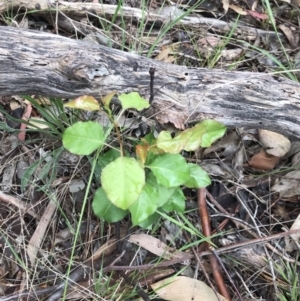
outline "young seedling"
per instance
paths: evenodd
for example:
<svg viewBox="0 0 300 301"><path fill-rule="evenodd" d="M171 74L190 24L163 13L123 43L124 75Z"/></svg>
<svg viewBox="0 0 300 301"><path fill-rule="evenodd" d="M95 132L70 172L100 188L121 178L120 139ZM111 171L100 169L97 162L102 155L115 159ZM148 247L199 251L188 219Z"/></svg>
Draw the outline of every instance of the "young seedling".
<svg viewBox="0 0 300 301"><path fill-rule="evenodd" d="M181 212L185 211L185 198L181 187L196 188L205 187L211 183L209 176L199 165L187 162L181 151L194 151L200 147L207 147L225 134L226 127L218 122L211 120L205 120L192 127L180 132L173 139L169 131L161 131L156 139L152 132L140 140L136 146L136 157L127 156L123 150L122 140L119 138L120 150L112 148L97 158L98 165L102 168L100 179L101 186L96 190L93 200L93 209L95 214L108 222L117 222L130 213L133 224L148 228L158 217L157 210L168 213L172 211ZM91 121L78 122L66 129L63 135L63 146L74 154L83 155L89 155L98 150L98 155L104 146L110 147L106 141L114 127L121 138L109 106L112 97L117 93L112 92L102 100L103 108L111 121L111 127L105 130L99 123ZM136 92L118 95L122 108L120 115L126 110L133 109L140 111L149 107L149 103ZM90 96L81 96L65 106L86 110L102 110L97 100Z"/></svg>

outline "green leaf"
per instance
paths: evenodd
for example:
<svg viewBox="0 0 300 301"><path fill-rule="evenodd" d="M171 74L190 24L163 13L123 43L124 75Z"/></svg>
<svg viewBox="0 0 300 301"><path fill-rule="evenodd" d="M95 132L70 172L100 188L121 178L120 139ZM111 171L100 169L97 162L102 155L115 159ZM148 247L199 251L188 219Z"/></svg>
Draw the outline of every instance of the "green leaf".
<svg viewBox="0 0 300 301"><path fill-rule="evenodd" d="M146 143L150 145L154 144L155 142L156 144L156 138L154 134L154 131L151 131L151 132L144 136L141 140L141 141Z"/></svg>
<svg viewBox="0 0 300 301"><path fill-rule="evenodd" d="M101 176L101 180L102 186L106 193L109 200L115 205L120 208L124 210L128 209L139 197L143 188L145 184L145 172L138 162L134 158L124 157L120 157L107 165L103 170Z"/></svg>
<svg viewBox="0 0 300 301"><path fill-rule="evenodd" d="M152 229L152 225L158 221L160 217L161 216L157 213L154 213L145 220L138 225L139 226L145 229Z"/></svg>
<svg viewBox="0 0 300 301"><path fill-rule="evenodd" d="M147 167L151 169L156 178L158 183L169 188L179 186L184 184L189 178L189 167L183 156L176 154L165 154L158 157L150 164Z"/></svg>
<svg viewBox="0 0 300 301"><path fill-rule="evenodd" d="M157 202L159 208L169 201L170 198L173 194L176 188L168 188L158 183L156 178L152 172L147 175L147 182L158 190L158 193Z"/></svg>
<svg viewBox="0 0 300 301"><path fill-rule="evenodd" d="M130 212L132 217L132 221L133 225L137 225L145 220L155 212L158 206L157 201L159 196L157 188L153 186L148 183L146 183L137 201L130 206L129 209Z"/></svg>
<svg viewBox="0 0 300 301"><path fill-rule="evenodd" d="M98 159L97 164L95 168L94 175L98 180L100 184L100 178L102 170L104 167L119 157L120 157L120 151L119 151L115 149L110 149L105 153L99 156ZM93 158L88 158L90 159L90 163L92 164Z"/></svg>
<svg viewBox="0 0 300 301"><path fill-rule="evenodd" d="M178 212L184 212L185 208L185 201L186 199L181 188L179 186L174 192L167 203L162 206L162 209L167 212L175 211Z"/></svg>
<svg viewBox="0 0 300 301"><path fill-rule="evenodd" d="M161 131L158 136L157 139L157 147L171 154L177 154L181 152L183 148L184 144L180 143L180 140L176 139L176 137L173 139L171 136L170 132L166 131Z"/></svg>
<svg viewBox="0 0 300 301"><path fill-rule="evenodd" d="M148 101L143 98L136 92L132 92L128 94L122 94L118 96L119 99L124 110L131 108L137 109L139 111L150 107L150 105Z"/></svg>
<svg viewBox="0 0 300 301"><path fill-rule="evenodd" d="M157 139L157 147L158 147L166 152L173 154L179 153L183 150L188 151L193 151L200 147L198 146L206 147L210 146L212 143L224 135L226 128L225 126L213 120L204 120L193 127L185 130L176 135L173 139L170 133L166 131L161 131Z"/></svg>
<svg viewBox="0 0 300 301"><path fill-rule="evenodd" d="M81 96L73 100L68 103L64 104L64 107L74 108L77 109L81 109L87 111L93 111L100 110L100 106L97 100L92 96L84 95L85 96Z"/></svg>
<svg viewBox="0 0 300 301"><path fill-rule="evenodd" d="M103 168L110 163L120 157L120 151L119 151L115 149L110 149L104 154L98 157L98 163L101 168Z"/></svg>
<svg viewBox="0 0 300 301"><path fill-rule="evenodd" d="M188 181L184 183L185 186L189 188L200 188L205 187L211 184L211 181L209 176L206 171L196 164L190 163L188 163L190 170L190 177Z"/></svg>
<svg viewBox="0 0 300 301"><path fill-rule="evenodd" d="M128 211L123 210L117 207L113 204L111 202L107 197L107 196L103 188L98 188L95 193L93 200L92 207L94 212L96 216L103 219L108 222L111 223L119 221L125 217L128 213Z"/></svg>
<svg viewBox="0 0 300 301"><path fill-rule="evenodd" d="M222 124L216 121L212 120L205 120L195 126L198 127L205 127L205 133L202 137L201 147L208 147L217 140L221 138L225 133L227 128Z"/></svg>
<svg viewBox="0 0 300 301"><path fill-rule="evenodd" d="M161 148L166 152L174 154L179 153L183 150L192 151L196 150L200 146L201 142L201 138L205 133L206 130L205 127L199 127L195 126L185 130L181 132L173 138L171 136L169 132L162 131L159 135L157 139L157 147Z"/></svg>
<svg viewBox="0 0 300 301"><path fill-rule="evenodd" d="M73 125L65 130L63 134L63 144L66 149L75 154L80 155L88 155L104 144L104 134L103 127L99 124L95 122L89 121L87 122L78 122Z"/></svg>
<svg viewBox="0 0 300 301"><path fill-rule="evenodd" d="M150 150L147 155L147 156L146 160L145 165L148 165L152 163L155 159L165 153L159 154L159 155L154 153Z"/></svg>

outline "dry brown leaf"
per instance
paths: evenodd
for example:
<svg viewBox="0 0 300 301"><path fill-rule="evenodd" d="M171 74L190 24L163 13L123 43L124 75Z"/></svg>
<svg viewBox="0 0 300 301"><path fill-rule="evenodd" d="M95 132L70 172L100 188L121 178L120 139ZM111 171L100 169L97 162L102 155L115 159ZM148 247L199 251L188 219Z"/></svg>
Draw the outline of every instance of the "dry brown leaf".
<svg viewBox="0 0 300 301"><path fill-rule="evenodd" d="M15 100L11 100L9 106L10 104L10 108L12 111L17 109L17 108L21 107L20 103L19 102Z"/></svg>
<svg viewBox="0 0 300 301"><path fill-rule="evenodd" d="M143 248L156 255L164 258L169 260L177 258L183 258L190 259L191 255L187 253L179 251L174 248L171 248L165 244L165 243L158 239L152 236L145 234L134 234L130 236L129 241Z"/></svg>
<svg viewBox="0 0 300 301"><path fill-rule="evenodd" d="M257 10L258 0L254 0L256 1L246 1L248 2L248 6L249 5L251 5L251 9L251 10L256 11ZM252 6L251 3L252 2L252 4Z"/></svg>
<svg viewBox="0 0 300 301"><path fill-rule="evenodd" d="M204 282L191 278L183 276L177 276L157 282L151 286L154 291L159 295L159 297L165 300L176 301L191 301L189 300L198 301L227 301L224 297L219 294L216 296L215 292L208 286Z"/></svg>
<svg viewBox="0 0 300 301"><path fill-rule="evenodd" d="M175 57L173 56L168 56L164 61L164 62L169 63L173 63L175 61Z"/></svg>
<svg viewBox="0 0 300 301"><path fill-rule="evenodd" d="M272 213L273 211L274 216L279 217L283 220L286 221L290 220L289 213L286 207L287 206L281 205L280 205L277 203L273 208L273 209Z"/></svg>
<svg viewBox="0 0 300 301"><path fill-rule="evenodd" d="M271 155L278 157L282 157L289 151L291 147L291 143L289 139L282 135L271 131L260 129L258 130L259 140L266 149L266 152Z"/></svg>
<svg viewBox="0 0 300 301"><path fill-rule="evenodd" d="M296 170L288 173L284 176L276 183L271 187L271 191L279 193L281 197L289 198L300 194L300 170Z"/></svg>
<svg viewBox="0 0 300 301"><path fill-rule="evenodd" d="M85 181L81 178L79 179L71 179L68 184L69 184L68 186L70 194L71 193L76 193L83 190L85 187Z"/></svg>
<svg viewBox="0 0 300 301"><path fill-rule="evenodd" d="M297 45L299 41L299 39L296 39L296 37L290 28L284 24L281 24L277 26L282 30L282 31L288 40L291 46L295 49L297 48Z"/></svg>
<svg viewBox="0 0 300 301"><path fill-rule="evenodd" d="M225 13L227 13L227 12L229 8L229 0L222 0L223 8Z"/></svg>
<svg viewBox="0 0 300 301"><path fill-rule="evenodd" d="M170 123L174 125L176 129L184 130L185 128L185 123L186 119L184 115L180 112L175 112L175 110L171 111L163 112L160 112L160 114L156 116L157 121L162 124L166 124Z"/></svg>
<svg viewBox="0 0 300 301"><path fill-rule="evenodd" d="M285 244L285 251L289 253L295 251L299 250L300 231L298 233L292 234L291 233L290 237L286 237L284 238ZM300 215L299 214L290 228L290 230L300 230Z"/></svg>
<svg viewBox="0 0 300 301"><path fill-rule="evenodd" d="M213 47L213 48L222 46L222 42L220 38L212 35L206 35L206 36L198 40L198 42L199 46L207 48L208 46ZM201 48L200 50L202 50Z"/></svg>
<svg viewBox="0 0 300 301"><path fill-rule="evenodd" d="M45 237L45 234L49 225L52 221L52 218L57 208L57 204L60 204L58 203L56 193L54 191L51 195L50 200L35 231L27 245L27 253L31 263L33 267L37 258L37 254L41 247L43 241Z"/></svg>
<svg viewBox="0 0 300 301"><path fill-rule="evenodd" d="M209 147L204 150L203 155L205 156L213 152L218 152L218 155L221 156L226 157L230 155L234 155L238 148L239 142L239 137L236 132L233 132L228 135L224 136L221 140L216 142L216 143Z"/></svg>
<svg viewBox="0 0 300 301"><path fill-rule="evenodd" d="M142 286L146 285L149 286L149 284L153 283L159 280L167 277L173 275L176 273L175 268L152 268L150 272L150 270L143 274L143 276L139 281L140 285Z"/></svg>
<svg viewBox="0 0 300 301"><path fill-rule="evenodd" d="M299 214L293 223L290 229L290 230L300 230L300 220L300 216ZM293 234L290 235L293 240L297 242L299 242L300 239L300 231L299 232L299 233Z"/></svg>
<svg viewBox="0 0 300 301"><path fill-rule="evenodd" d="M20 103L25 103L27 105L29 101L17 95L13 95L12 98L14 100L19 102Z"/></svg>
<svg viewBox="0 0 300 301"><path fill-rule="evenodd" d="M233 172L229 167L224 164L220 165L211 163L208 163L204 161L202 165L201 163L201 167L209 174L215 176L221 176L228 179L232 177L234 173Z"/></svg>
<svg viewBox="0 0 300 301"><path fill-rule="evenodd" d="M116 250L117 246L116 242L117 242L114 238L107 241L107 242L102 245L101 246L100 248L95 251L93 255L89 258L89 262L90 260L91 262L96 260L103 256L109 255Z"/></svg>
<svg viewBox="0 0 300 301"><path fill-rule="evenodd" d="M256 154L249 159L248 164L253 168L263 170L270 170L274 168L279 161L279 157L278 157L271 155L270 155L263 150L262 150L257 154Z"/></svg>
<svg viewBox="0 0 300 301"><path fill-rule="evenodd" d="M263 20L267 20L268 19L268 15L264 13L262 13L255 11L251 10L247 10L247 14L248 14L255 18Z"/></svg>
<svg viewBox="0 0 300 301"><path fill-rule="evenodd" d="M237 13L241 15L247 15L247 12L242 8L236 5L232 4L231 5L230 3L229 8L233 10Z"/></svg>
<svg viewBox="0 0 300 301"><path fill-rule="evenodd" d="M171 47L162 47L162 51L155 57L155 59L161 61L165 61L168 57L169 55L172 51Z"/></svg>
<svg viewBox="0 0 300 301"><path fill-rule="evenodd" d="M229 61L236 60L241 57L241 54L242 56L244 50L242 49L238 49L238 48L236 49L226 49L221 52L221 57L224 59Z"/></svg>
<svg viewBox="0 0 300 301"><path fill-rule="evenodd" d="M155 36L147 37L149 36L144 36L139 38L141 42L148 44L154 44L157 39L157 37Z"/></svg>

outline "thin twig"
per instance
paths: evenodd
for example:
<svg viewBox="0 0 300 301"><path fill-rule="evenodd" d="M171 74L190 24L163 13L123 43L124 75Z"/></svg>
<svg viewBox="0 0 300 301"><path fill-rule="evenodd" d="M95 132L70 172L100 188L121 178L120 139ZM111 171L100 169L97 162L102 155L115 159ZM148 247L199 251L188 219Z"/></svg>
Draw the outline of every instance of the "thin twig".
<svg viewBox="0 0 300 301"><path fill-rule="evenodd" d="M233 281L231 277L227 271L227 270L222 262L222 261L219 256L215 251L213 247L210 248L210 249L213 253L216 259L217 259L223 270L226 274L228 279L233 287L236 293L240 300L240 301L244 301L243 300L239 292L239 291Z"/></svg>
<svg viewBox="0 0 300 301"><path fill-rule="evenodd" d="M205 188L201 188L197 190L197 195L199 210L199 215L201 220L202 230L205 237L211 237L211 233L210 222L206 204L206 196L205 194L206 190ZM231 300L231 297L224 281L221 271L220 266L214 254L210 254L209 257L211 268L216 284L221 295L223 295L227 300ZM208 242L204 243L206 244L209 250L210 246Z"/></svg>
<svg viewBox="0 0 300 301"><path fill-rule="evenodd" d="M30 208L28 204L19 199L12 196L8 195L1 191L0 192L0 200L8 204L12 205L16 207L23 212L28 214L32 216L34 218L38 220L42 219L41 218L35 211Z"/></svg>

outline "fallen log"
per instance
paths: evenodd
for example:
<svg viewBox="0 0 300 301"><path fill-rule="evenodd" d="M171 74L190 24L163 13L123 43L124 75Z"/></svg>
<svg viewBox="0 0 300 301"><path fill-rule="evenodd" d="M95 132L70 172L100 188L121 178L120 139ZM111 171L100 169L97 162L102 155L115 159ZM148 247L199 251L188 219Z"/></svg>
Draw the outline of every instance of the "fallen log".
<svg viewBox="0 0 300 301"><path fill-rule="evenodd" d="M203 119L211 118L219 121L230 127L244 127L269 129L296 138L300 137L300 84L281 77L265 74L245 72L229 72L173 65L98 45L46 33L0 26L0 95L32 94L68 98L72 98L82 95L104 96L110 92L126 93L136 91L149 100L150 92L150 68L155 68L154 83L154 99L151 106L152 112L159 123L164 124L170 123L176 127L180 128Z"/></svg>
<svg viewBox="0 0 300 301"><path fill-rule="evenodd" d="M117 5L97 3L81 2L74 2L50 0L9 0L0 2L0 14L13 10L18 11L30 12L34 11L35 15L45 16L51 24L54 20L64 26L69 30L81 32L85 35L88 32L95 32L95 28L88 23L77 22L85 18L98 18L106 20L110 20L115 16L121 17L128 22L144 22L145 16L145 10L126 6L122 6L121 10ZM178 14L163 14L147 11L147 23L151 24L155 23L167 26L172 22L172 28L190 30L198 32L202 32L212 31L217 33L226 35L230 34L239 39L247 41L255 41L258 37L277 38L284 38L283 34L278 32L262 30L258 28L254 28L249 26L244 26L240 24L230 23L214 18L206 18L199 15L188 15L178 18Z"/></svg>

